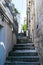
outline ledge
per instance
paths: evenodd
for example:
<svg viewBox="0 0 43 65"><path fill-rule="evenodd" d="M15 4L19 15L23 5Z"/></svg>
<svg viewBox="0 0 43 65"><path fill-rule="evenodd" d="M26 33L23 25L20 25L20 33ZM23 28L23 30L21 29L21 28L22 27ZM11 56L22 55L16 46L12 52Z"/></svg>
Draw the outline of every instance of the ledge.
<svg viewBox="0 0 43 65"><path fill-rule="evenodd" d="M3 13L7 19L9 19L12 24L13 22L12 17L11 19L6 9L0 0L0 7L3 12Z"/></svg>

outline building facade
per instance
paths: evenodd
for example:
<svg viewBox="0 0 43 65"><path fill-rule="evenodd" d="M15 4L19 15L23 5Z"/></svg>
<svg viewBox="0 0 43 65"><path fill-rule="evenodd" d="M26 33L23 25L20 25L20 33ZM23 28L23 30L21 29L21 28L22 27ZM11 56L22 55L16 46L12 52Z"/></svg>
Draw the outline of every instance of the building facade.
<svg viewBox="0 0 43 65"><path fill-rule="evenodd" d="M35 19L35 5L34 0L27 0L27 16L28 24L28 28L30 31L30 39L31 37L33 42L34 40L34 33L33 35L34 31Z"/></svg>
<svg viewBox="0 0 43 65"><path fill-rule="evenodd" d="M37 1L39 0L35 0L35 20L36 18L35 29L36 33L35 34L35 40L36 44L35 44L38 49L40 57L41 57L41 62L43 63L43 0L41 0ZM42 65L43 65L43 64L42 64Z"/></svg>
<svg viewBox="0 0 43 65"><path fill-rule="evenodd" d="M18 26L17 25L19 24L15 23L15 19L13 19L13 16L9 9L5 4L4 6L5 2L4 4L2 3L4 2L0 1L0 65L3 65L5 61L7 54L8 56L8 51L9 53L12 49L14 45L15 43L16 45L16 38L18 30ZM17 22L17 21L16 20L16 22Z"/></svg>
<svg viewBox="0 0 43 65"><path fill-rule="evenodd" d="M38 1L38 0L26 0L28 4L28 6L29 8L27 10L30 9L27 13L28 14L28 18L27 18L29 21L28 21L29 23L28 23L29 26L28 26L30 30L30 36L31 36L33 42L33 39L36 49L38 49L39 55L41 60L40 61L42 62L43 65L43 0L40 0ZM29 3L31 4L29 5ZM29 2L30 1L30 2ZM40 5L39 4L40 4ZM30 12L29 11L30 11ZM29 12L29 13L28 13ZM29 19L30 18L30 19Z"/></svg>
<svg viewBox="0 0 43 65"><path fill-rule="evenodd" d="M29 12L30 9L29 4L29 0L26 0L27 11L26 15L27 13L27 17L28 29L31 29L29 28L30 24L29 22L30 16L30 10Z"/></svg>
<svg viewBox="0 0 43 65"><path fill-rule="evenodd" d="M20 13L18 13L17 16L18 28L18 34L20 30Z"/></svg>

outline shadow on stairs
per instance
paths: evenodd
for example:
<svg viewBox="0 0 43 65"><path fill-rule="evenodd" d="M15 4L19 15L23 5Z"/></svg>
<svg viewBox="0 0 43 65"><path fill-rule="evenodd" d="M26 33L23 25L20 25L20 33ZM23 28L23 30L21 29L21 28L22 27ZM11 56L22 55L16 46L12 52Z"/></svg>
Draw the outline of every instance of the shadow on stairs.
<svg viewBox="0 0 43 65"><path fill-rule="evenodd" d="M39 58L38 54L37 50L36 50L34 45L30 39L28 41L28 37L20 37L19 35L18 40L18 42L14 47L11 52L10 51L8 56L9 57L7 57L4 65L41 65L40 62L40 56Z"/></svg>

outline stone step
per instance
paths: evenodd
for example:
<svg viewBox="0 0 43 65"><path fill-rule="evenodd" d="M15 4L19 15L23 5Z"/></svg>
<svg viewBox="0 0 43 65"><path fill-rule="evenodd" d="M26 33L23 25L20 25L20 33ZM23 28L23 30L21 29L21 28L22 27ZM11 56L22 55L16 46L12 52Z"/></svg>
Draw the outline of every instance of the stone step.
<svg viewBox="0 0 43 65"><path fill-rule="evenodd" d="M5 60L10 61L19 61L30 62L38 62L39 61L39 57L37 56L14 56L16 57L12 56L10 56Z"/></svg>
<svg viewBox="0 0 43 65"><path fill-rule="evenodd" d="M22 53L29 53L33 52L33 53L38 51L35 50L17 50L13 52Z"/></svg>
<svg viewBox="0 0 43 65"><path fill-rule="evenodd" d="M33 41L30 39L18 39L21 41Z"/></svg>
<svg viewBox="0 0 43 65"><path fill-rule="evenodd" d="M31 43L33 41L26 41L28 40L25 41L21 40L20 43Z"/></svg>
<svg viewBox="0 0 43 65"><path fill-rule="evenodd" d="M35 45L32 43L21 43L23 44L19 43L15 45Z"/></svg>
<svg viewBox="0 0 43 65"><path fill-rule="evenodd" d="M20 62L14 61L16 62L6 62L5 65L40 65L40 62Z"/></svg>
<svg viewBox="0 0 43 65"><path fill-rule="evenodd" d="M22 37L20 36L16 39L23 40L31 40L33 39L26 37Z"/></svg>
<svg viewBox="0 0 43 65"><path fill-rule="evenodd" d="M25 48L23 47L30 48L35 46L30 46L26 45L28 46L18 45L20 46L14 46L14 48Z"/></svg>
<svg viewBox="0 0 43 65"><path fill-rule="evenodd" d="M26 44L28 45L24 44L17 44L13 47L25 47L34 46L34 44Z"/></svg>
<svg viewBox="0 0 43 65"><path fill-rule="evenodd" d="M22 38L20 37L19 39L18 37L18 42L25 43L32 43L32 39L24 38L26 37Z"/></svg>
<svg viewBox="0 0 43 65"><path fill-rule="evenodd" d="M15 47L14 46L13 51L16 50L34 50L36 48L34 47Z"/></svg>
<svg viewBox="0 0 43 65"><path fill-rule="evenodd" d="M9 55L12 56L34 56L38 55L37 51L35 50L21 50L23 51L19 50L15 50L17 51L10 52Z"/></svg>

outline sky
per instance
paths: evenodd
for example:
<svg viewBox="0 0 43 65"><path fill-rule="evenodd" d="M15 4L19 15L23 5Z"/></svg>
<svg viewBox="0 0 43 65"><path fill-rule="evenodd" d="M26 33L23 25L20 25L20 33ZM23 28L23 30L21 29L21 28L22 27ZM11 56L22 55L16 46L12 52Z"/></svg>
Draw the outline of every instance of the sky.
<svg viewBox="0 0 43 65"><path fill-rule="evenodd" d="M13 2L15 6L20 13L20 18L21 18L20 22L23 23L24 19L25 16L26 18L26 0L12 0L12 4Z"/></svg>
<svg viewBox="0 0 43 65"><path fill-rule="evenodd" d="M13 2L15 6L20 13L20 24L23 24L24 22L24 17L26 17L26 0L12 0L12 4Z"/></svg>

